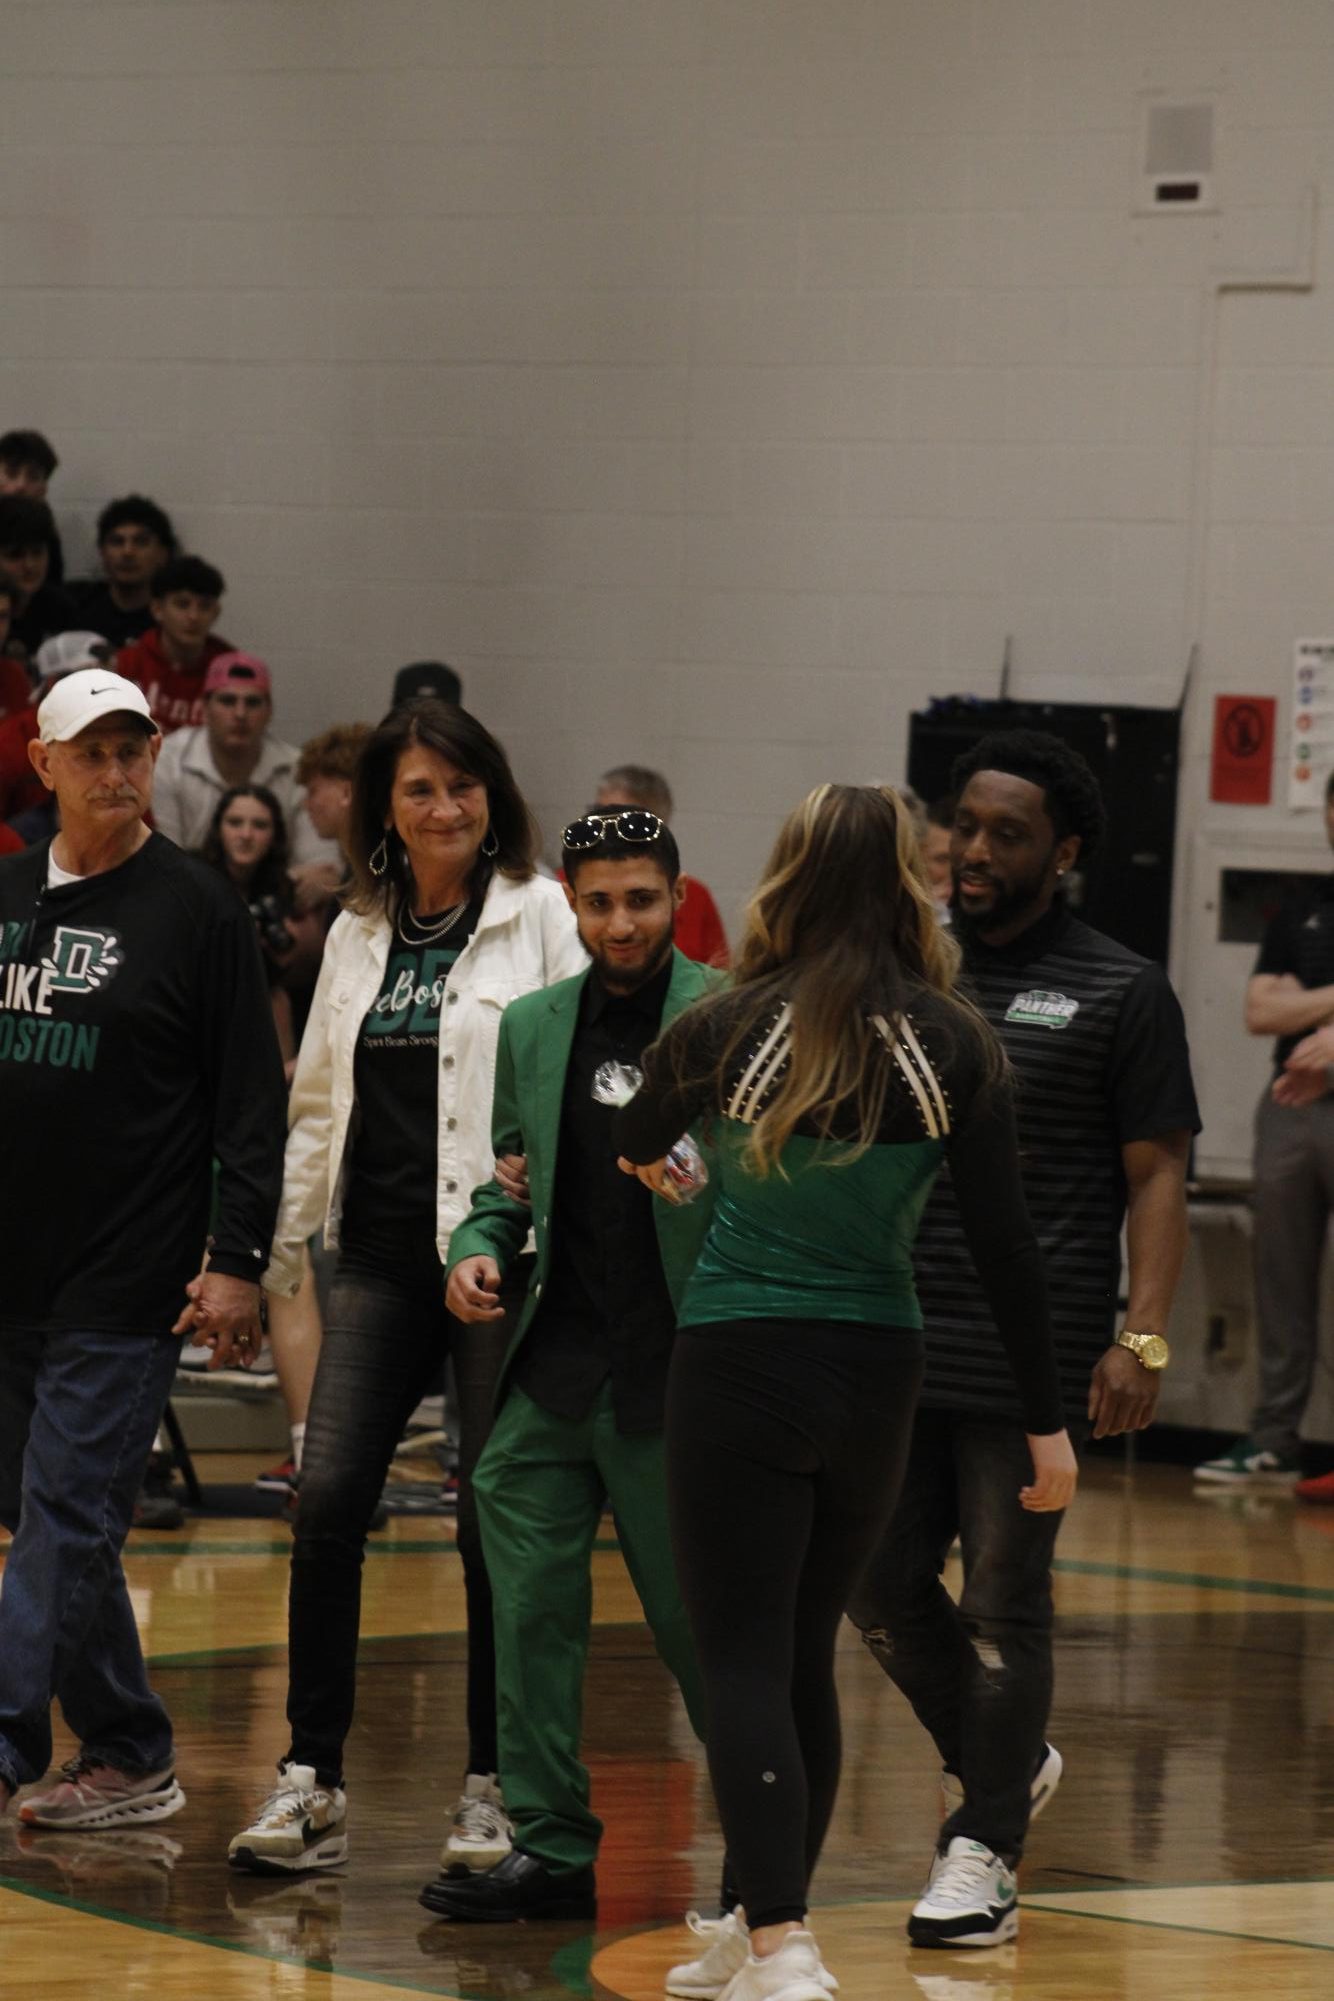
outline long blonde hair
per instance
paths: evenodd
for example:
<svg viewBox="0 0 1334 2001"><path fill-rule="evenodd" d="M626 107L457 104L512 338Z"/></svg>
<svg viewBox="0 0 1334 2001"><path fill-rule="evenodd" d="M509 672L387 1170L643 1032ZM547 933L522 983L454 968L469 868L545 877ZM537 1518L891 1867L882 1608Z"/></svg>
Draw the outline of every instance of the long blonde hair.
<svg viewBox="0 0 1334 2001"><path fill-rule="evenodd" d="M716 1080L723 1085L743 1047L781 1000L791 1010L790 1060L772 1097L753 1122L744 1158L759 1176L779 1168L783 1146L804 1119L828 1130L835 1111L852 1109L858 1137L839 1146L836 1159L850 1163L872 1144L879 1129L892 1072L873 1015L891 1020L926 990L944 1000L953 1031L980 1053L982 1074L999 1077L1004 1067L999 1045L981 1015L954 990L960 951L937 918L923 877L918 843L908 808L891 787L824 784L811 791L784 821L758 888L750 900L731 985L697 1005L722 1012L727 1025Z"/></svg>

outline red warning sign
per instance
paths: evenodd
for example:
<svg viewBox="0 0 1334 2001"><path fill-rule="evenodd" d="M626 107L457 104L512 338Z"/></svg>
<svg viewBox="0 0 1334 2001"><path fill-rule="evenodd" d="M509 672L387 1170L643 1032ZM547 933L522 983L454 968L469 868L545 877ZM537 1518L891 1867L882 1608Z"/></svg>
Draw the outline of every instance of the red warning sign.
<svg viewBox="0 0 1334 2001"><path fill-rule="evenodd" d="M1266 805L1271 801L1276 708L1275 697L1220 695L1215 698L1210 795L1211 800L1222 803Z"/></svg>

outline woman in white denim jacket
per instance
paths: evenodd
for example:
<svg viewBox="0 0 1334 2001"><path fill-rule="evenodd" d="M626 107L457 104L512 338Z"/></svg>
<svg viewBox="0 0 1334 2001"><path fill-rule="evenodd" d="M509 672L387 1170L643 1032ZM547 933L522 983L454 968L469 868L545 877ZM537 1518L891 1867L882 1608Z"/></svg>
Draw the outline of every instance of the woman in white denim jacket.
<svg viewBox="0 0 1334 2001"><path fill-rule="evenodd" d="M490 1592L469 1481L489 1425L494 1389L513 1319L466 1327L445 1311L443 1265L453 1227L467 1214L473 1189L492 1177L491 1098L500 1015L512 999L581 971L587 962L562 888L535 873L536 829L499 743L467 712L429 699L395 710L365 744L356 779L349 846L355 887L331 931L291 1090L283 1198L265 1288L278 1295L297 1292L305 1243L318 1227L339 1258L306 1428L295 1525L289 1617L289 1748L260 1814L229 1845L233 1866L262 1873L335 1866L347 1855L342 1749L353 1715L363 1545L394 1449L409 1415L448 1354L452 1358L461 1411L458 1526L468 1612L468 1772L442 1858L447 1866L489 1866L508 1852L509 1831L495 1770L495 1684ZM500 1301L517 1311L527 1268Z"/></svg>

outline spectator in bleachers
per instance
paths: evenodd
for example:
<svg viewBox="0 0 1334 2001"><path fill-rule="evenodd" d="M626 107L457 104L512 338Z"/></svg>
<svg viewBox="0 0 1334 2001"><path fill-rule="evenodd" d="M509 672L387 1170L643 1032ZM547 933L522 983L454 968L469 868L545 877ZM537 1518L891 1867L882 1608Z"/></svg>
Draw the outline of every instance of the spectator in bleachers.
<svg viewBox="0 0 1334 2001"><path fill-rule="evenodd" d="M303 745L296 771L297 784L304 788L306 814L316 834L337 847L337 859L294 867L298 911L319 911L330 925L340 909L338 893L351 879L347 853L354 777L361 750L373 731L367 724L335 725Z"/></svg>
<svg viewBox="0 0 1334 2001"><path fill-rule="evenodd" d="M0 495L17 495L37 500L46 500L49 481L60 463L53 447L41 433L30 429L15 429L0 435Z"/></svg>
<svg viewBox="0 0 1334 2001"><path fill-rule="evenodd" d="M50 580L52 543L56 533L54 519L46 502L20 494L0 495L0 569L16 589L9 639L10 651L30 663L44 640L74 627L75 617L67 594Z"/></svg>
<svg viewBox="0 0 1334 2001"><path fill-rule="evenodd" d="M263 784L244 784L226 790L218 803L200 849L201 859L232 881L246 903L255 925L268 976L276 1028L285 1064L290 1069L297 1053L290 985L304 963L308 970L313 955L316 971L323 944L323 930L315 921L297 916L288 869L288 832L280 800ZM314 985L307 969L307 984Z"/></svg>
<svg viewBox="0 0 1334 2001"><path fill-rule="evenodd" d="M462 703L462 683L457 671L445 663L436 661L409 663L395 674L390 708L397 708L414 700L430 698L441 700L456 706Z"/></svg>
<svg viewBox="0 0 1334 2001"><path fill-rule="evenodd" d="M729 965L729 949L725 930L712 894L699 878L683 874L684 900L676 912L675 945L690 960L722 968ZM595 801L597 811L616 806L638 806L656 815L669 825L675 805L668 781L662 774L650 768L627 763L604 772L598 785Z"/></svg>
<svg viewBox="0 0 1334 2001"><path fill-rule="evenodd" d="M47 692L67 673L107 665L109 649L98 633L67 631L43 643L33 664L39 679L25 706L0 721L0 822L12 826L27 844L45 838L55 830L53 799L38 777L29 758L28 746L39 734L38 709Z"/></svg>
<svg viewBox="0 0 1334 2001"><path fill-rule="evenodd" d="M204 721L198 726L178 730L163 747L155 781L154 808L157 827L180 847L201 850L221 797L232 787L257 785L270 789L287 819L292 857L297 864L338 861L336 844L320 838L306 813L304 794L297 777L299 750L268 732L273 710L271 674L263 660L235 650L214 657L204 678Z"/></svg>
<svg viewBox="0 0 1334 2001"><path fill-rule="evenodd" d="M102 511L97 522L97 548L104 575L75 586L72 592L82 626L102 633L117 648L128 647L154 626L149 590L155 576L179 551L170 517L152 499L133 493L111 501Z"/></svg>
<svg viewBox="0 0 1334 2001"><path fill-rule="evenodd" d="M55 450L43 433L30 429L15 429L0 435L0 496L12 494L43 502L47 500L49 483L59 463ZM64 578L63 550L59 533L52 518L48 543L49 557L47 582L54 587L62 586Z"/></svg>
<svg viewBox="0 0 1334 2001"><path fill-rule="evenodd" d="M148 698L155 723L163 735L204 722L205 675L212 660L233 650L229 642L213 635L226 585L220 570L195 555L177 556L163 565L152 578L149 588L149 607L153 623L140 639L121 651L117 664L120 672L140 686Z"/></svg>
<svg viewBox="0 0 1334 2001"><path fill-rule="evenodd" d="M32 681L24 664L8 652L9 635L18 595L17 586L7 577L0 574L0 719L22 711L27 706L32 690Z"/></svg>

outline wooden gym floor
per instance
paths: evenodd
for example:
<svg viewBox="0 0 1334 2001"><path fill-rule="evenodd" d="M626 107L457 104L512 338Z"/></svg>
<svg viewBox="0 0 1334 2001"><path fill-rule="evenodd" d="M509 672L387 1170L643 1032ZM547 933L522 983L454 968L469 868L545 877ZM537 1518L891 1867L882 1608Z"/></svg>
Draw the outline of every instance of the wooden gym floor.
<svg viewBox="0 0 1334 2001"><path fill-rule="evenodd" d="M597 1618L586 1719L596 1805L606 1821L599 1926L454 1927L430 1922L414 1898L432 1868L463 1761L460 1573L447 1523L402 1518L374 1538L367 1565L359 1720L349 1752L351 1859L345 1871L287 1882L236 1877L224 1865L225 1845L267 1787L283 1735L286 1530L278 1523L208 1519L177 1533L136 1534L126 1565L157 1683L176 1719L186 1811L159 1827L94 1836L40 1833L0 1820L0 1994L26 1997L151 1996L154 2001L358 2001L431 1992L481 2001L556 2001L608 1994L657 2001L663 1970L686 1946L679 1920L688 1904L713 1911L720 1850L702 1758L643 1630L611 1539L596 1554ZM925 1870L937 1808L931 1747L848 1628L841 1647L846 1753L842 1795L816 1886L813 1922L846 2001L1140 2001L1227 2001L1264 1992L1299 2001L1334 1992L1334 1517L1284 1500L1194 1499L1183 1472L1095 1466L1060 1542L1058 1680L1052 1734L1067 1759L1065 1785L1034 1833L1023 1873L1020 1942L993 1952L934 1954L908 1949L902 1923ZM235 1480L258 1463L230 1456L203 1464L204 1477Z"/></svg>

